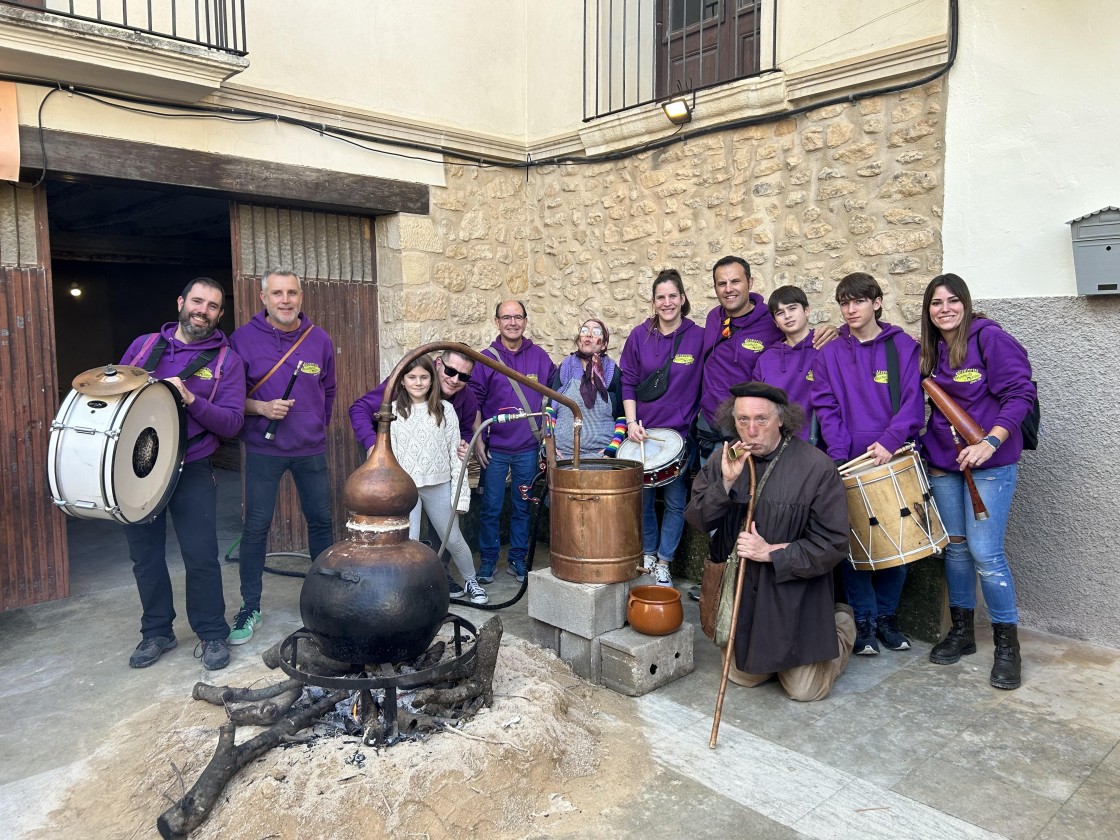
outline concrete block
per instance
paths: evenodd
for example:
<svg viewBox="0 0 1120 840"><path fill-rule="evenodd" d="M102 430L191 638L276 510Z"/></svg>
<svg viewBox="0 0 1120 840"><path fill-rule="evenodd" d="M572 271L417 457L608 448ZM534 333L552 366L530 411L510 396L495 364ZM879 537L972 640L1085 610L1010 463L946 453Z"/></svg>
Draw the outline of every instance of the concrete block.
<svg viewBox="0 0 1120 840"><path fill-rule="evenodd" d="M528 613L530 617L587 639L592 639L604 633L623 627L626 621L627 601L632 582L605 584L574 583L556 578L548 568L529 572Z"/></svg>
<svg viewBox="0 0 1120 840"><path fill-rule="evenodd" d="M631 696L640 696L688 674L694 670L693 648L694 626L686 622L673 633L663 636L650 636L639 633L629 627L607 633L600 637L601 684L617 692Z"/></svg>
<svg viewBox="0 0 1120 840"><path fill-rule="evenodd" d="M601 647L599 638L589 639L567 631L560 630L560 658L571 667L574 672L582 678L596 684L601 684Z"/></svg>
<svg viewBox="0 0 1120 840"><path fill-rule="evenodd" d="M530 626L529 640L534 643L559 655L560 651L560 629L538 620L529 618Z"/></svg>

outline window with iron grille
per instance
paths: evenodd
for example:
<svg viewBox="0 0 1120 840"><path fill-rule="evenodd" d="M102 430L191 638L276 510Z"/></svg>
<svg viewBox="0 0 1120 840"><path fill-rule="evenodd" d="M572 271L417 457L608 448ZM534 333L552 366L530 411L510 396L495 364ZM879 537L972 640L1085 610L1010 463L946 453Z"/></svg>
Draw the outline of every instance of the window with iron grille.
<svg viewBox="0 0 1120 840"><path fill-rule="evenodd" d="M585 119L591 119L669 97L679 91L697 90L758 74L761 70L760 53L761 5L768 0L585 0Z"/></svg>

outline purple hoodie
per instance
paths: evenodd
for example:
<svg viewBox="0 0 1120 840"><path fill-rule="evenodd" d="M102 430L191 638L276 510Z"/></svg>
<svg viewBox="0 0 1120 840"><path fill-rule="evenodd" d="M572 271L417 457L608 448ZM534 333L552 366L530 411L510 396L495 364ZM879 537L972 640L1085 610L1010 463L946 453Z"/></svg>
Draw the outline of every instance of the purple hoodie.
<svg viewBox="0 0 1120 840"><path fill-rule="evenodd" d="M840 327L838 338L820 349L814 367L814 380L811 395L811 407L817 414L828 455L835 460L847 460L864 453L869 445L876 442L892 452L916 436L924 421L924 406L920 384L919 347L916 341L897 326L880 321L881 333L865 344L852 337L848 325ZM886 340L892 340L897 348L900 374L900 408L897 414L893 413L887 379Z"/></svg>
<svg viewBox="0 0 1120 840"><path fill-rule="evenodd" d="M482 364L477 364L468 386L474 393L484 420L499 413L521 410L522 404L507 377ZM516 352L506 348L498 337L483 354L492 358L496 356L498 361L517 372L533 379L544 386L548 384L557 369L547 352L525 337ZM520 420L509 423L493 424L487 427L488 447L493 450L506 453L517 453L536 449L538 445L529 420ZM543 394L521 385L531 411L538 412L542 409ZM533 418L540 429L542 417Z"/></svg>
<svg viewBox="0 0 1120 840"><path fill-rule="evenodd" d="M794 347L788 346L784 340L774 343L758 356L754 370L754 379L782 388L787 394L791 401L801 406L806 411L806 420L799 435L804 440L808 441L811 430L811 391L814 379L813 368L818 352L813 346L814 331L810 330L807 336Z"/></svg>
<svg viewBox="0 0 1120 840"><path fill-rule="evenodd" d="M244 421L245 379L243 361L234 350L228 350L219 371L217 358L188 378L184 385L198 398L186 408L187 420L186 436L188 440L204 435L188 448L184 460L189 463L209 456L220 447L219 437L236 437ZM186 345L175 338L178 322L163 324L160 332L168 344L151 376L158 379L176 376L192 362L198 353L213 348L228 347L229 343L221 330L216 330L206 339ZM142 335L133 341L121 359L122 364L142 365L150 355L150 351L137 357L148 336ZM215 391L215 374L218 378Z"/></svg>
<svg viewBox="0 0 1120 840"><path fill-rule="evenodd" d="M366 451L375 444L377 437L377 415L382 403L387 380L381 382L376 388L354 402L349 410L350 421L356 437ZM477 400L468 385L451 396L444 395L444 399L448 400L455 410L459 423L460 438L468 443L473 436L475 415L478 409Z"/></svg>
<svg viewBox="0 0 1120 840"><path fill-rule="evenodd" d="M730 387L756 378L754 371L759 355L783 336L761 295L751 292L749 296L755 307L748 313L731 320L730 329L735 330L729 338L722 339L723 321L727 317L721 305L708 313L704 331L704 352L709 354L703 363L703 381L700 405L705 419L714 428L715 415L721 403L730 396Z"/></svg>
<svg viewBox="0 0 1120 840"><path fill-rule="evenodd" d="M288 333L270 325L264 310L231 334L230 343L246 362L248 392L266 375L305 332L312 331L299 346L249 399L264 401L282 398L298 363L303 363L289 398L295 401L288 414L279 424L275 438L269 442L264 436L271 421L262 415L247 415L241 435L247 451L256 454L293 457L318 455L326 452L326 429L330 422L336 390L334 348L329 335L321 328L315 327L301 311L299 328Z"/></svg>
<svg viewBox="0 0 1120 840"><path fill-rule="evenodd" d="M975 318L971 321L967 351L961 367L950 367L948 345L939 339L937 363L931 377L986 433L998 424L1009 431L1009 436L984 465L986 469L1017 463L1022 453L1021 423L1032 407L1036 394L1036 386L1031 382L1032 370L1025 349L995 322L985 318ZM957 453L946 418L936 407L932 412L921 442L931 466L946 471L958 472ZM982 356L977 346L982 343L984 350Z"/></svg>
<svg viewBox="0 0 1120 840"><path fill-rule="evenodd" d="M645 428L670 428L687 437L697 412L701 379L700 364L704 348L704 331L689 318L683 318L677 329L669 335L663 335L656 325L656 318L651 318L634 328L627 338L619 362L622 372L622 395L624 400L636 400L636 420L641 421ZM663 365L668 358L679 332L682 338L670 369L667 392L658 399L650 402L637 401L634 390L648 376Z"/></svg>

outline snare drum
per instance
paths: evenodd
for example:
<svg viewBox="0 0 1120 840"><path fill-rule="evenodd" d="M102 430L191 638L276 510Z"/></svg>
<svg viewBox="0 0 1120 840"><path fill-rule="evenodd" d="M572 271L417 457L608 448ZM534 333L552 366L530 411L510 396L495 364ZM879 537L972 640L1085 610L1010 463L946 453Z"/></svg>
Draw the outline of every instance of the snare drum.
<svg viewBox="0 0 1120 840"><path fill-rule="evenodd" d="M154 380L134 390L117 395L97 396L70 391L51 427L48 455L48 479L54 503L71 516L88 519L108 519L127 524L142 524L155 518L169 501L181 472L186 445L186 418L178 392L171 384Z"/></svg>
<svg viewBox="0 0 1120 840"><path fill-rule="evenodd" d="M644 449L645 459L642 458L642 445L631 440L627 440L622 443L617 454L618 459L635 461L643 464L643 486L650 488L656 488L669 483L679 476L686 466L688 451L685 439L675 430L663 428L651 428L646 430Z"/></svg>
<svg viewBox="0 0 1120 840"><path fill-rule="evenodd" d="M923 465L916 453L910 452L896 457L886 464L858 469L844 476L850 520L850 557L855 568L869 571L907 564L930 555L947 544L948 536L938 514Z"/></svg>

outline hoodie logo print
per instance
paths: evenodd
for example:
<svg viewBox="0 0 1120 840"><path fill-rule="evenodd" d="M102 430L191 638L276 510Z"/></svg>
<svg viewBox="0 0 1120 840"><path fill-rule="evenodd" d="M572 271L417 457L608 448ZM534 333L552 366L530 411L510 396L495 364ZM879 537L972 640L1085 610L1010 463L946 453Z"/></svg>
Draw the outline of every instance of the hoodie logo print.
<svg viewBox="0 0 1120 840"><path fill-rule="evenodd" d="M306 362L300 367L300 372L306 374L317 375L321 373L321 369L320 366L312 362Z"/></svg>
<svg viewBox="0 0 1120 840"><path fill-rule="evenodd" d="M888 374L886 370L879 370L874 373L873 381L877 383L884 384L888 383Z"/></svg>
<svg viewBox="0 0 1120 840"><path fill-rule="evenodd" d="M743 341L741 346L745 349L755 352L762 352L765 348L762 342L761 342L756 339L748 338Z"/></svg>
<svg viewBox="0 0 1120 840"><path fill-rule="evenodd" d="M968 368L957 371L952 381L964 383L975 383L982 379L982 374L978 369L972 368Z"/></svg>
<svg viewBox="0 0 1120 840"><path fill-rule="evenodd" d="M678 353L673 359L673 364L686 365L691 365L695 360L693 354L682 354Z"/></svg>
<svg viewBox="0 0 1120 840"><path fill-rule="evenodd" d="M811 368L806 375L805 380L811 382L815 381L813 371Z"/></svg>
<svg viewBox="0 0 1120 840"><path fill-rule="evenodd" d="M194 376L204 380L210 380L214 378L214 374L208 367L204 367L195 372Z"/></svg>

